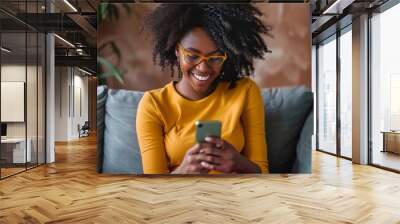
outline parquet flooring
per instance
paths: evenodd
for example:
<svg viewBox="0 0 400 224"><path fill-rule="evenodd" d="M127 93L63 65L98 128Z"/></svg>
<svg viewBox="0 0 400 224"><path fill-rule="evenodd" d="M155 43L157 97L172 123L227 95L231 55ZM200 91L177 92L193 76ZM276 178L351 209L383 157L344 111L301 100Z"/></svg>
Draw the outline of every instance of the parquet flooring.
<svg viewBox="0 0 400 224"><path fill-rule="evenodd" d="M396 170L400 170L400 154L398 154L390 152L383 152L376 150L375 152L374 150L373 159L374 163L379 165L391 168Z"/></svg>
<svg viewBox="0 0 400 224"><path fill-rule="evenodd" d="M1 178L4 178L9 176L14 175L21 172L26 171L26 169L32 169L36 167L37 167L36 161L35 163L27 163L27 167L25 167L25 164L19 164L15 166L14 164L8 164L4 167L1 168ZM13 167L14 166L16 167Z"/></svg>
<svg viewBox="0 0 400 224"><path fill-rule="evenodd" d="M98 175L95 168L96 146L95 137L90 137L67 144L56 144L56 163L42 166L0 181L0 223L222 223L386 223L400 223L400 175L368 166L353 165L350 161L336 158L319 152L313 153L313 175L260 175L179 177L175 176L155 176Z"/></svg>
<svg viewBox="0 0 400 224"><path fill-rule="evenodd" d="M21 168L10 168L6 167L8 168L1 168L1 173L2 177L6 177L17 173L25 170L25 167Z"/></svg>

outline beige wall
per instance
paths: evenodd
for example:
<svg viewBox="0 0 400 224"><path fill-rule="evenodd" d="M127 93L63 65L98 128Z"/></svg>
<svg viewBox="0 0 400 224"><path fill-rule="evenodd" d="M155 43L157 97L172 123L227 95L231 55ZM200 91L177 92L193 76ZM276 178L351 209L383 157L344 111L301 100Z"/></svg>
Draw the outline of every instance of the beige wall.
<svg viewBox="0 0 400 224"><path fill-rule="evenodd" d="M24 122L7 122L7 137L12 138L25 138L25 132L27 137L27 138L31 140L31 148L32 162L36 162L37 154L39 152L39 161L41 164L44 160L44 139L45 130L44 102L44 93L45 95L43 75L41 67L20 65L18 64L6 64L1 66L1 81L20 81L26 83L26 108L27 120ZM7 110L7 108L1 108L1 110Z"/></svg>
<svg viewBox="0 0 400 224"><path fill-rule="evenodd" d="M311 40L309 8L307 4L296 4L292 3L288 4L278 3L260 3L255 5L264 13L262 20L273 27L272 38L265 36L264 39L273 52L265 56L265 60L259 60L255 61L255 80L262 87L271 87L305 85L311 88ZM158 66L153 65L152 58L152 49L151 36L148 34L139 34L139 30L143 16L157 6L157 4L137 4L131 4L131 16L121 12L121 19L114 21L105 23L99 27L98 46L103 43L110 40L114 40L121 51L122 59L118 65L122 70L126 70L126 74L124 78L124 85L119 84L116 80L111 79L107 80L107 84L113 88L121 88L137 90L147 90L161 87L171 80L169 72L163 73ZM110 48L99 53L115 63L116 61L116 56L111 54Z"/></svg>
<svg viewBox="0 0 400 224"><path fill-rule="evenodd" d="M27 125L28 137L34 133L34 136L36 136L37 128L37 107L38 103L37 94L37 89L36 66L28 66L27 69L27 82L26 82L25 77L25 66L17 65L2 65L1 68L2 69L1 74L1 81L21 81L27 83L27 117ZM25 137L25 123L21 122L12 122L8 123L7 130L7 135L10 137ZM43 101L41 100L38 102L41 103L38 107L43 107ZM2 110L6 110L8 108L1 108ZM39 92L44 91L42 88ZM42 129L42 126L38 127ZM41 72L41 69L38 71Z"/></svg>
<svg viewBox="0 0 400 224"><path fill-rule="evenodd" d="M88 77L82 75L84 74L77 69L72 67L55 67L55 86L56 84L55 93L55 141L67 141L79 138L78 137L78 124L83 125L88 119L88 108L89 104L88 99Z"/></svg>

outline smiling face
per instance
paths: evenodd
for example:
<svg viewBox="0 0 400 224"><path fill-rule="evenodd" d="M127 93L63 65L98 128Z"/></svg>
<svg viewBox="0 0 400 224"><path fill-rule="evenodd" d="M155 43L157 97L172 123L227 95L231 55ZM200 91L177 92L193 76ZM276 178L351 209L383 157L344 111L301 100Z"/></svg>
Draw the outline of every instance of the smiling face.
<svg viewBox="0 0 400 224"><path fill-rule="evenodd" d="M177 89L181 94L190 99L200 99L208 95L213 89L213 83L215 79L217 79L221 72L223 63L227 56L217 48L214 42L206 32L201 28L194 28L185 35L178 44L175 52L179 63L179 69L181 69L183 76L176 86Z"/></svg>

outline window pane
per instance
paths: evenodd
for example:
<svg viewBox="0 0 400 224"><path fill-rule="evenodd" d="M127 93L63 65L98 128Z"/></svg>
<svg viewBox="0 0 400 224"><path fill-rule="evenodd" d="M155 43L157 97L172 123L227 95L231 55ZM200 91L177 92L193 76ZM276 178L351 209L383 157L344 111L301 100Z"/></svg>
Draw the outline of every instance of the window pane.
<svg viewBox="0 0 400 224"><path fill-rule="evenodd" d="M0 162L2 178L25 170L25 163L30 161L30 141L26 141L26 130L25 109L26 73L26 32L1 33L1 46L8 51L1 50L1 104L0 108L1 112L1 123L6 126L1 142L1 155Z"/></svg>
<svg viewBox="0 0 400 224"><path fill-rule="evenodd" d="M27 139L29 143L31 153L29 155L30 157L27 164L28 168L32 167L37 165L37 115L37 90L38 92L37 83L37 72L38 74L37 65L37 32L28 32L27 37L28 41L27 42L28 53L27 58L28 59L27 64L27 100L26 98L27 106Z"/></svg>
<svg viewBox="0 0 400 224"><path fill-rule="evenodd" d="M319 46L318 51L318 148L321 150L333 153L336 153L336 41L334 37L333 40Z"/></svg>
<svg viewBox="0 0 400 224"><path fill-rule="evenodd" d="M44 70L45 64L45 34L40 33L38 37L39 38L38 47L38 56L39 60L38 69L38 122L38 164L42 164L45 163L45 68Z"/></svg>
<svg viewBox="0 0 400 224"><path fill-rule="evenodd" d="M352 158L352 34L351 30L341 35L340 40L340 107L341 135L341 155L347 157Z"/></svg>
<svg viewBox="0 0 400 224"><path fill-rule="evenodd" d="M371 127L372 137L372 163L398 170L400 170L400 107L399 103L400 89L400 66L398 54L400 51L400 31L396 28L400 19L400 3L390 9L379 14L375 14L371 19L372 31L372 50L372 69L371 86L372 90L371 109L372 123Z"/></svg>

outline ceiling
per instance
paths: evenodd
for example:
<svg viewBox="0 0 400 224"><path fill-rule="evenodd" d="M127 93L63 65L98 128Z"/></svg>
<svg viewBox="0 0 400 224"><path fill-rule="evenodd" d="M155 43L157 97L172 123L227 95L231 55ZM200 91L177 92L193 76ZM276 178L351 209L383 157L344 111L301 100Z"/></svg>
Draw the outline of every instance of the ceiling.
<svg viewBox="0 0 400 224"><path fill-rule="evenodd" d="M14 57L17 58L27 54L28 58L37 51L36 44L36 40L31 43L33 36L29 35L25 41L25 31L32 32L53 32L74 45L73 47L58 38L55 38L56 65L70 65L85 66L92 71L96 71L97 45L97 14L96 10L100 0L47 0L47 10L45 0L36 0L32 1L18 0L0 0L0 25L2 32L2 45L13 51L6 56L10 59ZM290 2L308 2L310 5L310 12L312 16L312 35L314 43L330 35L335 32L337 21L351 21L352 16L356 16L360 13L378 7L388 0L298 0L300 1L293 0ZM333 11L328 14L323 13L333 5L336 5ZM268 2L288 2L283 0L271 0ZM26 40L28 44L27 50L25 50ZM127 2L129 1L120 0L116 2ZM346 22L340 24L346 26Z"/></svg>
<svg viewBox="0 0 400 224"><path fill-rule="evenodd" d="M97 14L96 10L100 0L47 0L47 9L45 0L23 1L19 0L0 0L0 25L2 32L2 45L12 50L7 56L7 60L15 61L22 60L27 56L28 59L35 57L38 50L36 42L31 40L37 33L50 32L55 33L60 37L74 45L74 47L59 38L55 38L55 43L56 65L68 65L84 67L91 71L96 71L96 48L97 42L96 38L97 30ZM26 30L28 32L26 41L25 34ZM33 31L35 35L28 34ZM6 53L2 51L2 56Z"/></svg>
<svg viewBox="0 0 400 224"><path fill-rule="evenodd" d="M312 23L311 27L313 42L315 44L326 38L330 36L338 30L336 29L341 29L348 25L352 23L353 17L356 17L363 13L374 10L375 9L388 1L389 0L310 0L312 19Z"/></svg>

